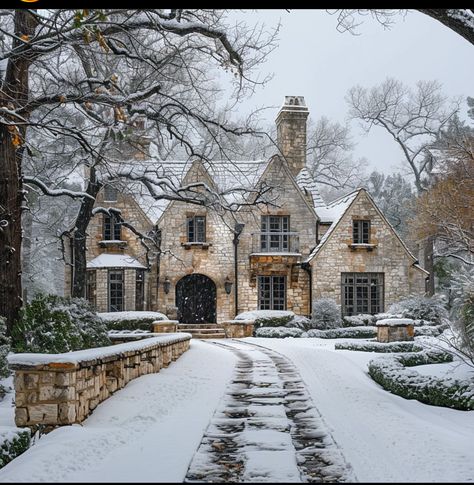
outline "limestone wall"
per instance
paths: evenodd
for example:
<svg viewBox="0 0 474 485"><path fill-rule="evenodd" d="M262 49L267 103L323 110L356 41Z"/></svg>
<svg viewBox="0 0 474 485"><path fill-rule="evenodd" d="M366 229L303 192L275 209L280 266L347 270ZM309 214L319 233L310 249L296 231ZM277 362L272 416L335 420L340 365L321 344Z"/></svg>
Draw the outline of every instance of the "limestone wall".
<svg viewBox="0 0 474 485"><path fill-rule="evenodd" d="M413 266L414 260L409 255L393 232L380 215L365 193L361 191L323 247L311 262L313 270L313 299L324 297L333 298L337 303L341 303L341 272L379 272L384 273L384 296L385 310L391 304L410 294L424 294L426 272ZM352 219L371 219L371 230L370 243L376 244L374 248L369 251L365 248L352 249L348 246L352 243Z"/></svg>
<svg viewBox="0 0 474 485"><path fill-rule="evenodd" d="M15 393L15 421L17 426L28 426L33 428L42 425L52 428L58 426L82 422L98 404L123 387L131 380L146 374L159 372L161 368L166 367L189 348L191 335L181 333L147 339L140 341L85 351L71 352L64 354L14 354L9 357L10 367L15 373L14 381Z"/></svg>

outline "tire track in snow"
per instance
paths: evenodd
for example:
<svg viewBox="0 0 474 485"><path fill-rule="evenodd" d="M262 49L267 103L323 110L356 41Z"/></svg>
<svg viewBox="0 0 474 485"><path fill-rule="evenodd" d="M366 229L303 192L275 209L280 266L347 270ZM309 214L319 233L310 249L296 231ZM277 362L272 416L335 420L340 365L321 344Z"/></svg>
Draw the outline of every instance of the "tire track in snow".
<svg viewBox="0 0 474 485"><path fill-rule="evenodd" d="M352 471L328 432L308 393L296 367L287 358L276 352L254 344L235 340L225 342L207 341L232 351L238 359L234 376L202 439L201 443L190 464L185 482L332 482L355 481Z"/></svg>

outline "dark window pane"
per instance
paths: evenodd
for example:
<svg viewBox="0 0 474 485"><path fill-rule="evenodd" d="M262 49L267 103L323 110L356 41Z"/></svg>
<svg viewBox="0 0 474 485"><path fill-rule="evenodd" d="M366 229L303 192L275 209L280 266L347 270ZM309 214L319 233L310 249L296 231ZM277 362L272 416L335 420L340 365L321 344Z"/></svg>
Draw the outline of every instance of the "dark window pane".
<svg viewBox="0 0 474 485"><path fill-rule="evenodd" d="M124 298L124 284L123 271L119 270L115 270L113 271L109 271L109 311L112 312L119 311L123 311L124 305L123 306Z"/></svg>
<svg viewBox="0 0 474 485"><path fill-rule="evenodd" d="M341 273L342 295L342 309L344 315L351 315L361 313L366 313L375 314L383 311L383 273Z"/></svg>
<svg viewBox="0 0 474 485"><path fill-rule="evenodd" d="M284 276L258 276L259 291L259 309L264 310L284 310L286 307L286 284Z"/></svg>
<svg viewBox="0 0 474 485"><path fill-rule="evenodd" d="M353 220L353 244L360 244L362 243L367 244L370 242L370 221L366 220Z"/></svg>
<svg viewBox="0 0 474 485"><path fill-rule="evenodd" d="M187 222L188 242L206 242L206 230L205 232L206 224L206 220L205 216L195 216L193 217L188 217Z"/></svg>

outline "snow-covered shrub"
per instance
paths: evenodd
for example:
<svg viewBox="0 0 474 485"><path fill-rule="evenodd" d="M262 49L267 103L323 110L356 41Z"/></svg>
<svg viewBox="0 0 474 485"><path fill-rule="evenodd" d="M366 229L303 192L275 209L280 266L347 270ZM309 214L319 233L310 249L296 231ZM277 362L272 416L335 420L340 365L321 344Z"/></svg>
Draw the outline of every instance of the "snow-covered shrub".
<svg viewBox="0 0 474 485"><path fill-rule="evenodd" d="M10 350L10 338L6 334L6 322L4 318L0 316L0 378L7 377L10 373L8 368L7 355Z"/></svg>
<svg viewBox="0 0 474 485"><path fill-rule="evenodd" d="M55 295L37 295L33 301L22 308L20 320L12 328L12 346L16 352L51 353L59 353L109 345L111 343L107 335L107 329L105 325L92 308L88 301L78 298L62 297Z"/></svg>
<svg viewBox="0 0 474 485"><path fill-rule="evenodd" d="M376 327L372 326L363 326L361 327L353 327L330 329L325 330L313 329L307 331L307 337L328 339L345 338L363 338L363 339L376 337L377 333Z"/></svg>
<svg viewBox="0 0 474 485"><path fill-rule="evenodd" d="M383 343L375 341L369 342L341 342L335 344L335 349L340 350L349 350L369 352L391 353L402 352L419 352L423 350L422 347L413 342L395 342Z"/></svg>
<svg viewBox="0 0 474 485"><path fill-rule="evenodd" d="M103 320L109 330L150 330L151 324L155 321L164 320L168 319L166 315L160 312L142 311L126 311L122 312L112 312L98 313L99 318Z"/></svg>
<svg viewBox="0 0 474 485"><path fill-rule="evenodd" d="M421 365L450 362L454 359L450 353L436 351L424 351L416 353L398 354L393 356L380 358L370 361L368 366L370 376L386 390L407 399L414 399L427 404L465 410L474 410L474 382L470 380L461 380L450 378L443 378L427 375L422 375L412 369L406 368Z"/></svg>
<svg viewBox="0 0 474 485"><path fill-rule="evenodd" d="M254 329L262 327L278 327L287 325L296 315L291 311L275 310L255 310L241 313L236 316L235 320L254 320Z"/></svg>
<svg viewBox="0 0 474 485"><path fill-rule="evenodd" d="M390 306L387 313L398 314L403 318L410 318L418 322L414 323L420 325L428 323L433 325L444 323L448 316L448 314L443 301L439 296L436 295L431 297L417 296L408 297Z"/></svg>
<svg viewBox="0 0 474 485"><path fill-rule="evenodd" d="M312 312L312 328L324 330L325 329L337 328L342 325L341 314L341 308L335 301L329 298L321 298L313 301Z"/></svg>
<svg viewBox="0 0 474 485"><path fill-rule="evenodd" d="M255 337L278 338L295 337L299 337L303 334L303 330L298 328L278 327L261 327L255 330Z"/></svg>
<svg viewBox="0 0 474 485"><path fill-rule="evenodd" d="M440 325L433 326L429 325L419 326L414 325L414 336L429 336L436 337L440 335L442 333L448 328L449 328L449 324L442 324Z"/></svg>
<svg viewBox="0 0 474 485"><path fill-rule="evenodd" d="M31 437L31 433L29 428L17 428L4 426L0 426L0 468L1 468L28 449L30 445Z"/></svg>
<svg viewBox="0 0 474 485"><path fill-rule="evenodd" d="M375 315L365 314L358 314L360 315L344 316L343 319L343 326L348 327L365 326L374 325L376 321Z"/></svg>
<svg viewBox="0 0 474 485"><path fill-rule="evenodd" d="M286 325L286 327L291 328L298 328L304 331L308 330L312 328L311 320L308 318L301 315L295 315Z"/></svg>

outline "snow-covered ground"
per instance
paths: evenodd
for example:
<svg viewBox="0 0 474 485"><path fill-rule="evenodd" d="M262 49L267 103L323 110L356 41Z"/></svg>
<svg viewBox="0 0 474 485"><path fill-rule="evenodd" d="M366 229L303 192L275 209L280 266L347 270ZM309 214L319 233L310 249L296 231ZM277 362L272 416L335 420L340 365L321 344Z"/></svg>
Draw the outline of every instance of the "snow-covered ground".
<svg viewBox="0 0 474 485"><path fill-rule="evenodd" d="M176 362L158 374L141 377L97 407L93 414L80 426L63 427L43 437L28 451L0 470L0 482L57 481L129 481L182 482L195 453L202 445L203 435L213 431L212 426L226 407L225 393L235 390L235 366L238 361L235 352L218 345L229 341L204 342L192 340L191 349ZM282 339L247 338L239 340L238 349L247 359L253 355L256 368L267 365L268 359L255 352L255 345L262 346L285 356L292 362L322 420L322 430L328 431L358 480L364 482L465 482L474 480L474 411L462 411L430 406L393 395L380 388L367 374L367 362L371 359L384 357L374 353L334 350L334 341L314 338ZM425 366L424 372L439 374L441 370L435 366ZM455 373L466 377L466 368L458 367ZM280 446L291 450L291 443L281 441ZM272 452L267 452L266 465L272 458ZM276 423L269 420L269 430ZM254 380L263 380L256 374Z"/></svg>

